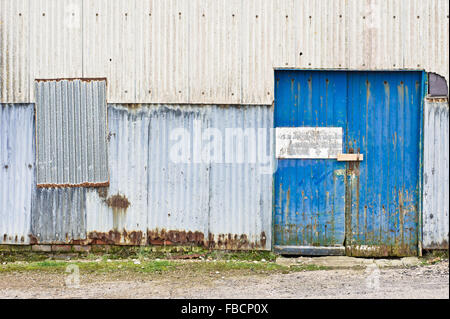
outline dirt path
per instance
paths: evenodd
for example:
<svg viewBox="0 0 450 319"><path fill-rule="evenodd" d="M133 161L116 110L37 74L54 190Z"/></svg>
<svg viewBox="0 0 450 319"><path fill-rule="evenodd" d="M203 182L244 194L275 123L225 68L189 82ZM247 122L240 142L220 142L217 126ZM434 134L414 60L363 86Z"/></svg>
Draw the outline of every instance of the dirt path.
<svg viewBox="0 0 450 319"><path fill-rule="evenodd" d="M67 288L64 283L67 275L41 272L0 273L0 298L449 298L449 275L448 260L434 265L406 268L391 269L387 268L370 268L363 270L350 269L307 271L284 274L239 275L226 273L192 274L174 273L156 276L148 275L122 276L91 274L81 274L81 283L79 288Z"/></svg>

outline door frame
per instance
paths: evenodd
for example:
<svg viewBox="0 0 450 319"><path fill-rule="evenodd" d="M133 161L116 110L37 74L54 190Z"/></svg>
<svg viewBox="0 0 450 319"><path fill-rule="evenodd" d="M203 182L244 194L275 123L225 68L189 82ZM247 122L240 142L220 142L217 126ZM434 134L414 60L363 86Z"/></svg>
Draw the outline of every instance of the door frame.
<svg viewBox="0 0 450 319"><path fill-rule="evenodd" d="M275 112L275 107L276 93L275 95L276 73L286 71L311 72L371 72L421 72L421 97L419 103L419 158L419 174L418 178L419 182L418 207L417 242L417 255L422 257L423 221L423 173L424 167L423 163L424 157L424 104L428 88L428 73L423 69L377 69L377 70L337 68L307 68L285 67L274 67L273 70L274 89L273 112ZM347 255L346 245L344 244L343 249L340 247L326 247L298 246L292 247L288 246L281 248L275 248L275 171L272 176L272 225L271 229L272 233L271 247L273 252L283 255L299 255L316 256ZM345 210L345 218L347 219L348 210ZM273 128L275 128L275 121L273 121ZM278 161L274 153L273 158ZM347 236L347 229L345 229L345 236ZM275 147L275 137L273 143Z"/></svg>

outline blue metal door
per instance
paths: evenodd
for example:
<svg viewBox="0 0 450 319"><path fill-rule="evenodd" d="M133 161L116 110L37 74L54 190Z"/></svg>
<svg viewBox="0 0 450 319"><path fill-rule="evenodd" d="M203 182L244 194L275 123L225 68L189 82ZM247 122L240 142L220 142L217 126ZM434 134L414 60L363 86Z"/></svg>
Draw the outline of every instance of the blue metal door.
<svg viewBox="0 0 450 319"><path fill-rule="evenodd" d="M420 180L421 128L422 72L348 72L348 133L346 145L346 153L357 152L364 154L364 161L347 163L347 240L346 244L347 254L355 256L408 256L417 254L418 240L418 222L420 197Z"/></svg>
<svg viewBox="0 0 450 319"><path fill-rule="evenodd" d="M348 255L361 256L400 256L417 254L419 206L420 198L420 124L422 85L422 72L368 72L279 70L275 74L275 98L274 127L343 127L342 153L357 153L363 155L363 161L339 161L335 159L278 159L278 167L274 177L274 240L275 250L285 253L316 254L345 254L344 245Z"/></svg>
<svg viewBox="0 0 450 319"><path fill-rule="evenodd" d="M330 159L278 159L277 170L274 177L275 192L274 225L275 249L284 253L321 254L330 254L343 252L345 233L345 163ZM340 127L345 128L347 120L347 74L343 72L333 72L275 71L275 94L274 123L275 127Z"/></svg>

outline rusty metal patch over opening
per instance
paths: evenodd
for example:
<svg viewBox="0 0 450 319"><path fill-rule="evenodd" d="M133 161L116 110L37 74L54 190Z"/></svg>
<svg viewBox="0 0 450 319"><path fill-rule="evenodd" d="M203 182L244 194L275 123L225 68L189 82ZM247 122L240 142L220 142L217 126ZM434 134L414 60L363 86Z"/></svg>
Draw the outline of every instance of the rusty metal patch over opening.
<svg viewBox="0 0 450 319"><path fill-rule="evenodd" d="M35 80L36 100L36 183L38 187L84 187L109 186L109 181L106 138L107 131L106 79L56 79L54 80Z"/></svg>

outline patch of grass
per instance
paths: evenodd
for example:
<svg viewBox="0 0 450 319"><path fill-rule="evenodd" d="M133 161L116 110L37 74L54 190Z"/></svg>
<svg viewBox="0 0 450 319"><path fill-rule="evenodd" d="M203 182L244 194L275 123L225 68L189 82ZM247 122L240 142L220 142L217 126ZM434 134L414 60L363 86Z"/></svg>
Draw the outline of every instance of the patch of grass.
<svg viewBox="0 0 450 319"><path fill-rule="evenodd" d="M238 261L234 260L200 261L187 262L183 261L161 260L102 260L98 261L87 260L67 261L61 261L49 260L34 262L21 262L9 263L5 265L0 265L0 273L10 272L41 271L57 273L64 273L69 265L76 264L79 268L80 272L104 274L147 273L161 274L162 273L178 271L194 274L220 273L229 274L237 273L242 275L249 274L286 273L304 271L313 271L330 269L329 267L310 265L298 265L288 266L277 264L273 262Z"/></svg>
<svg viewBox="0 0 450 319"><path fill-rule="evenodd" d="M222 261L208 262L196 262L183 265L193 271L208 272L216 272L214 271L225 272L235 270L241 270L264 271L280 271L285 269L287 267L273 263L256 263L236 261Z"/></svg>
<svg viewBox="0 0 450 319"><path fill-rule="evenodd" d="M234 252L222 251L210 251L206 257L211 257L212 259L223 260L248 261L263 261L261 260L270 261L275 261L277 256L277 255L270 251L259 251L256 250L252 251L238 251Z"/></svg>
<svg viewBox="0 0 450 319"><path fill-rule="evenodd" d="M448 260L449 258L449 254L448 250L434 250L430 251L424 251L424 254L420 259L422 265L431 265L440 262L444 260Z"/></svg>
<svg viewBox="0 0 450 319"><path fill-rule="evenodd" d="M305 271L309 271L328 270L333 269L333 267L326 266L322 266L311 264L307 264L309 265L293 265L289 267L289 270L293 272Z"/></svg>
<svg viewBox="0 0 450 319"><path fill-rule="evenodd" d="M311 265L296 265L290 266L282 265L271 262L260 262L232 261L234 260L223 261L217 260L219 261L203 261L183 264L182 268L189 270L191 272L196 272L209 273L213 272L226 273L231 273L238 272L241 274L270 273L287 273L305 271L313 271L330 269L330 267Z"/></svg>
<svg viewBox="0 0 450 319"><path fill-rule="evenodd" d="M113 261L110 262L104 261L97 262L93 261L81 261L71 262L47 260L40 262L21 262L11 263L4 265L0 265L0 272L42 271L53 272L65 272L67 265L77 265L81 271L90 272L97 272L101 273L110 272L142 272L147 273L168 271L175 268L175 263L166 260L158 261L145 261L137 263L129 260Z"/></svg>

